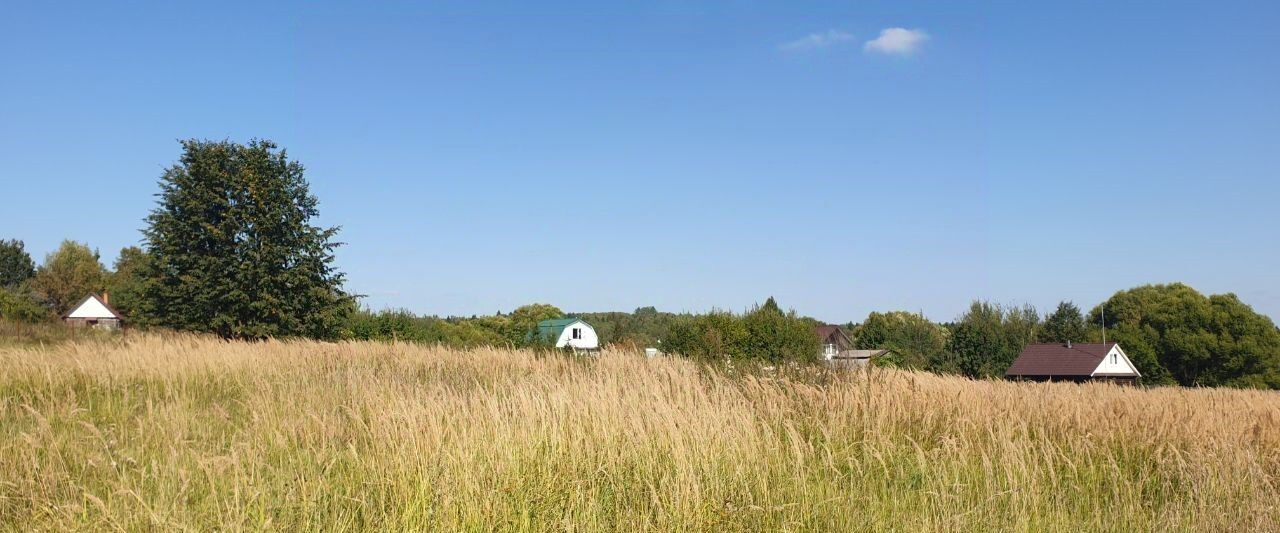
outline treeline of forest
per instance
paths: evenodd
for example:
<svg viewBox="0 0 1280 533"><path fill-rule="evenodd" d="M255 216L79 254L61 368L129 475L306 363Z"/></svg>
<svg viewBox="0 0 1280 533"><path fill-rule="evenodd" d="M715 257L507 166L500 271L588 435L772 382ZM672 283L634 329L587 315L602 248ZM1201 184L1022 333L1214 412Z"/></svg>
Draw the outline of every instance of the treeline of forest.
<svg viewBox="0 0 1280 533"><path fill-rule="evenodd" d="M859 349L892 349L891 355L875 360L877 364L978 378L999 378L1027 344L1078 342L1119 342L1141 372L1144 383L1153 385L1220 386L1280 389L1280 331L1271 319L1254 311L1232 294L1206 296L1183 283L1142 286L1123 290L1085 312L1072 302L1062 302L1046 315L1029 305L1006 305L978 300L952 322L939 323L907 311L871 312L862 322L841 324ZM812 328L822 322L779 309L772 298L746 312L670 313L643 306L633 312L567 313L590 322L604 344L640 347L656 347L665 352L705 360L813 361L820 349ZM359 338L424 340L458 346L503 343L521 346L526 329L541 319L564 315L557 308L542 304L523 307L510 314L464 318L417 317L406 311L358 312Z"/></svg>
<svg viewBox="0 0 1280 533"><path fill-rule="evenodd" d="M1149 384L1178 384L1192 386L1230 386L1280 389L1280 332L1270 318L1257 313L1232 294L1205 296L1185 284L1146 285L1118 292L1086 313L1068 301L1044 316L1031 306L1009 306L978 300L952 322L939 323L907 311L871 312L862 322L841 324L859 349L893 349L879 364L983 378L1000 376L1026 344L1037 342L1102 342L1104 329L1107 341L1119 341ZM331 338L436 343L455 347L500 346L525 347L534 343L529 334L540 320L569 316L581 317L595 328L603 344L639 348L648 347L703 360L813 361L821 350L812 328L822 322L781 310L772 298L744 313L715 310L699 314L663 312L648 306L629 312L565 312L550 304L529 304L507 313L468 317L420 316L406 310L351 309ZM0 318L22 321L51 321L91 293L109 292L111 304L127 317L131 326L144 328L160 324L142 300L149 257L140 247L125 247L111 270L102 265L98 253L85 244L66 241L37 267L18 240L0 241Z"/></svg>
<svg viewBox="0 0 1280 533"><path fill-rule="evenodd" d="M537 321L568 315L581 317L593 325L605 344L649 347L702 360L812 361L818 357L817 321L782 309L772 299L743 312L665 313L648 306L631 312L565 313L550 304L531 304L504 314L470 317L422 317L406 311L362 309L344 288L345 276L332 266L338 229L313 226L318 204L303 177L303 167L273 143L187 140L178 161L162 173L157 203L142 230L145 246L124 248L111 269L104 267L97 252L82 242L66 241L37 266L19 240L0 241L0 320L30 322L51 322L90 293L106 293L131 327L212 333L227 339L305 338L398 340L464 347L487 345L530 346ZM1097 342L1103 338L1120 342L1149 384L1280 388L1280 332L1270 318L1257 313L1232 294L1205 296L1184 284L1146 285L1118 292L1086 313L1068 301L1043 317L1035 308L977 301L951 323L935 323L917 314L898 311L872 313L861 322L842 325L860 349L892 348L894 352L877 363L978 378L999 377L1025 345L1034 342Z"/></svg>

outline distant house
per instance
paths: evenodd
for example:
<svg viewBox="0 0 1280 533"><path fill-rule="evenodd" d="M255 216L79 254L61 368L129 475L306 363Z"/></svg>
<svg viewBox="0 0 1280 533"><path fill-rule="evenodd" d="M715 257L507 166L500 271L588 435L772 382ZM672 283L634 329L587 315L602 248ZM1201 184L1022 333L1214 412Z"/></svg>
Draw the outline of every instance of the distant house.
<svg viewBox="0 0 1280 533"><path fill-rule="evenodd" d="M1142 376L1117 343L1096 344L1074 343L1069 342L1064 344L1033 344L1026 347L1006 372L1006 378L1018 380L1083 382L1090 381L1110 381L1123 384L1137 384Z"/></svg>
<svg viewBox="0 0 1280 533"><path fill-rule="evenodd" d="M815 333L821 344L821 354L822 358L829 361L836 357L841 352L854 349L854 344L851 338L839 326L829 325L821 325L815 327Z"/></svg>
<svg viewBox="0 0 1280 533"><path fill-rule="evenodd" d="M123 324L123 316L109 304L109 295L105 292L102 297L92 294L61 317L65 323L74 327L91 327L99 329L114 330L120 329Z"/></svg>
<svg viewBox="0 0 1280 533"><path fill-rule="evenodd" d="M867 350L860 350L854 349L854 342L839 326L827 325L815 326L815 333L821 344L820 358L835 366L852 367L862 367L867 366L872 358L882 356L892 352L885 349Z"/></svg>
<svg viewBox="0 0 1280 533"><path fill-rule="evenodd" d="M833 366L842 367L857 367L859 368L868 366L873 359L883 357L895 352L890 349L872 349L868 350L847 350L839 353L827 361Z"/></svg>
<svg viewBox="0 0 1280 533"><path fill-rule="evenodd" d="M560 348L568 347L576 349L594 350L599 348L599 340L597 334L593 327L581 319L569 317L556 319L546 320L539 322L537 333L539 339L554 340L555 347Z"/></svg>

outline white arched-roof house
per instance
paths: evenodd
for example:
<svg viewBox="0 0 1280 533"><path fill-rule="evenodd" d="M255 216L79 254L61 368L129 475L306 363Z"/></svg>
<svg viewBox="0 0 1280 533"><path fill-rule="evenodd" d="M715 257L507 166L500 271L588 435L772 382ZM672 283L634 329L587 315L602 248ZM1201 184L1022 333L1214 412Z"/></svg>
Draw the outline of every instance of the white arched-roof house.
<svg viewBox="0 0 1280 533"><path fill-rule="evenodd" d="M599 348L599 339L593 327L581 319L573 318L561 318L542 321L538 323L538 335L540 339L554 340L554 346L558 348L568 347L577 349L594 350Z"/></svg>

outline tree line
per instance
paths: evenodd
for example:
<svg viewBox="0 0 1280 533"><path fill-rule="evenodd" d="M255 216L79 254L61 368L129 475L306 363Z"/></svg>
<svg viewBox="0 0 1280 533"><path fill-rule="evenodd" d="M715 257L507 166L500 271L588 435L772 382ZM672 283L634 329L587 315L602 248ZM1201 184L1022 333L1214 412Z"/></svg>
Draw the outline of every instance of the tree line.
<svg viewBox="0 0 1280 533"><path fill-rule="evenodd" d="M1053 311L1043 315L1031 306L975 301L952 322L934 322L917 313L903 311L871 312L862 322L841 324L858 349L890 349L889 353L874 364L979 378L999 378L1027 345L1034 343L1092 343L1119 342L1148 385L1220 386L1280 389L1280 331L1271 319L1254 311L1232 294L1207 296L1184 284L1143 285L1118 292L1086 313L1072 302L1060 302ZM666 352L706 361L753 360L775 363L786 361L815 361L820 348L813 329L822 322L782 310L772 298L742 314L716 310L705 313L667 313L646 306L633 312L571 313L593 325L603 343L628 347L657 347ZM543 304L519 309L511 314L465 318L417 317L406 311L358 312L364 321L381 327L365 326L358 338L417 340L463 346L503 343L520 346L524 333L540 320L565 315L556 308ZM428 334L407 335L408 324L417 321Z"/></svg>
<svg viewBox="0 0 1280 533"><path fill-rule="evenodd" d="M1032 343L1085 343L1118 342L1143 376L1144 383L1155 385L1220 386L1280 389L1280 331L1269 317L1259 314L1232 294L1206 296L1183 283L1147 285L1120 291L1085 313L1072 302L1061 302L1053 312L1041 317L1032 306L1005 306L977 300L954 322L938 324L910 312L871 313L861 324L847 324L859 348L889 348L896 353L884 363L911 368L983 378L1000 377L1025 346Z"/></svg>
<svg viewBox="0 0 1280 533"><path fill-rule="evenodd" d="M22 321L51 321L89 294L110 293L110 304L122 312L131 326L211 333L230 339L262 339L278 337L399 340L467 347L488 345L531 346L539 341L530 335L539 320L569 315L589 321L606 344L659 348L665 352L708 361L758 360L773 363L816 360L820 348L813 328L821 322L780 308L772 298L743 312L669 313L645 306L632 312L568 313L543 302L488 316L458 317L419 316L405 310L372 311L358 307L358 296L344 290L345 276L333 266L338 228L317 226L318 200L309 191L303 166L270 141L233 142L184 140L179 160L160 175L158 203L146 218L142 246L125 247L110 270L102 264L99 253L84 243L66 240L37 266L20 240L0 240L0 319ZM1069 301L1043 317L1032 307L976 301L954 321L938 324L910 311L873 312L861 322L842 325L859 349L892 349L876 363L981 378L999 377L1027 344L1035 342L1098 342L1119 341L1148 383L1280 389L1280 332L1270 318L1257 313L1232 294L1206 296L1183 284L1145 285L1119 292L1086 313Z"/></svg>

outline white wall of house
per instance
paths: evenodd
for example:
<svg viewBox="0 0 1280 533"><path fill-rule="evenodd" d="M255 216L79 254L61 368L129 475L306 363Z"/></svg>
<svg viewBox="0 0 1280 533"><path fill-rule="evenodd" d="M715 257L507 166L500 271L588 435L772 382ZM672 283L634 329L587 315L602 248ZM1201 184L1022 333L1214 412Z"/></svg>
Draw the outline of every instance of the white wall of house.
<svg viewBox="0 0 1280 533"><path fill-rule="evenodd" d="M556 343L557 348L570 347L580 349L597 349L599 345L598 337L594 329L588 324L580 320L565 327Z"/></svg>
<svg viewBox="0 0 1280 533"><path fill-rule="evenodd" d="M1140 374L1117 344L1108 353L1103 360L1095 370L1093 374L1125 374L1140 375Z"/></svg>
<svg viewBox="0 0 1280 533"><path fill-rule="evenodd" d="M825 360L830 361L837 355L838 351L836 344L832 343L828 343L823 345L821 355Z"/></svg>
<svg viewBox="0 0 1280 533"><path fill-rule="evenodd" d="M90 297L84 302L67 315L67 318L119 318L95 298Z"/></svg>

